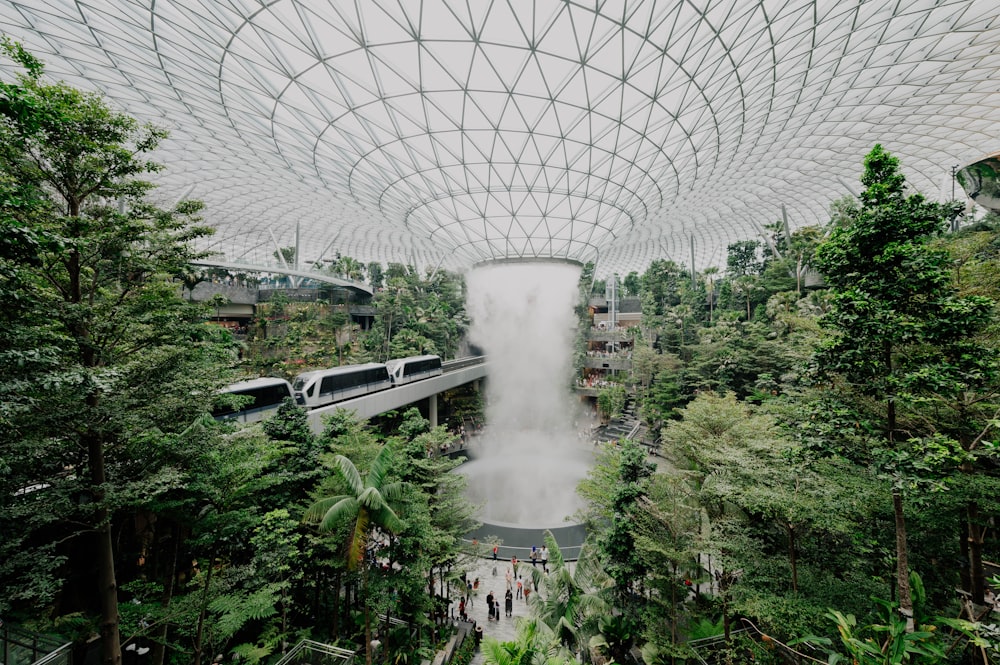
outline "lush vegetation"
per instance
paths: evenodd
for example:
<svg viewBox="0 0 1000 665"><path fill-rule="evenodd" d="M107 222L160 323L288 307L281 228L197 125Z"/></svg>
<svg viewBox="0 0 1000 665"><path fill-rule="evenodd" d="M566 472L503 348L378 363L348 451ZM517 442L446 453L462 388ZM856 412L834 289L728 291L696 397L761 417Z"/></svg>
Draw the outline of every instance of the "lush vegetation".
<svg viewBox="0 0 1000 665"><path fill-rule="evenodd" d="M754 658L796 657L785 644L795 642L804 656L861 663L988 662L997 656L998 629L985 607L988 589L984 561L996 560L1000 544L991 530L1000 509L997 458L998 375L996 262L1000 251L1000 227L992 216L955 234L944 234L960 205L931 203L907 189L898 161L877 145L865 159L860 199L833 202L829 227L787 231L780 222L770 225L767 238L731 244L725 274L705 270L693 281L686 267L662 260L624 278L625 291L641 299L643 318L636 339L628 387L654 437L658 456L650 457L635 443L608 448L580 489L590 506L585 518L593 525L602 568L612 577L615 614L630 620L647 662L688 659L691 639L748 626L756 639L741 646L734 637L719 648L733 660L746 660L750 648L768 647ZM655 461L655 474L643 465Z"/></svg>
<svg viewBox="0 0 1000 665"><path fill-rule="evenodd" d="M422 276L408 266L367 265L340 256L333 271L377 284L375 326L360 332L336 303L303 306L278 299L263 308L248 347L206 322L212 306L191 303L193 242L205 233L193 201L167 211L150 204L148 175L161 168L147 157L166 136L108 107L100 98L44 81L42 65L14 43L3 44L21 74L0 86L0 394L0 612L7 621L80 640L101 634L104 662L120 664L127 643L149 647L152 663L203 663L219 653L267 663L304 637L343 645L400 665L427 657L443 640L442 576L457 575L472 516L452 460L428 455L454 438L410 410L379 431L340 412L316 435L292 403L261 426L239 427L210 419L211 396L247 366L292 374L302 368L426 353L454 355L465 327L462 280L443 271ZM692 660L692 640L721 634L719 658L776 662L793 648L823 662L890 663L987 662L998 657L998 629L983 611L989 586L984 563L996 557L998 389L997 316L999 234L994 219L945 236L955 206L933 204L907 190L898 162L878 146L865 159L861 199L833 202L828 229L769 226L767 238L731 244L725 271L691 272L663 260L624 278L623 289L642 301L643 324L636 332L631 377L600 397L610 418L631 394L655 439L656 457L631 440L605 448L581 490L593 536L576 562L566 562L550 536L550 571L531 568L538 590L513 642L483 641L485 660L498 665L569 661L673 663Z"/></svg>
<svg viewBox="0 0 1000 665"><path fill-rule="evenodd" d="M319 436L310 431L303 412L289 403L262 427L239 427L209 418L213 394L240 373L243 348L222 328L206 324L211 309L184 298L182 284L190 290L193 241L211 230L198 225L199 204L184 201L171 211L150 205L148 176L161 168L147 157L165 135L109 108L101 98L44 80L42 65L16 44L4 41L4 52L20 66L20 75L0 88L0 296L5 334L0 345L0 508L0 613L8 623L79 640L101 634L102 662L120 663L126 644L151 649L150 663L202 663L224 652L254 663L271 659L305 637L363 649L374 623L402 617L407 628L381 627L386 658L401 662L424 656L440 641L441 600L433 594L435 576L462 557L459 537L472 527L460 476L449 473L456 462L426 454L454 439L444 428L431 429L415 410L397 416L390 437L344 415L332 418ZM371 357L452 350L461 336L461 282L444 273L419 279L411 270L390 268L379 312ZM373 491L381 491L382 509L369 504ZM328 497L355 497L346 508ZM344 324L327 319L328 330Z"/></svg>
<svg viewBox="0 0 1000 665"><path fill-rule="evenodd" d="M373 324L366 330L352 320L346 296L342 291L321 289L316 292L322 297L314 302L292 302L278 290L266 302L258 304L255 318L247 330L243 362L248 373L284 376L290 378L303 371L347 364L382 362L392 358L431 354L447 359L456 357L468 325L464 306L465 286L460 275L442 270L422 276L412 267L392 263L384 273L377 274L387 282L376 291L369 304L374 314Z"/></svg>

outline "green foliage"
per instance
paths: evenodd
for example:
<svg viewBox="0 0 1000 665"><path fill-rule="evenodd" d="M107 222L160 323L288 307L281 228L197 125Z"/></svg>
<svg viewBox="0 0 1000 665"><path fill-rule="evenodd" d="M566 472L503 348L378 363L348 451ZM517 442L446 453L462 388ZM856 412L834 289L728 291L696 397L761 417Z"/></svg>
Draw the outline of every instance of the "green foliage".
<svg viewBox="0 0 1000 665"><path fill-rule="evenodd" d="M257 621L271 617L276 614L275 604L278 598L274 589L265 588L248 595L229 596L225 595L216 597L208 606L213 615L213 630L217 639L225 641L233 636L250 621Z"/></svg>
<svg viewBox="0 0 1000 665"><path fill-rule="evenodd" d="M16 238L17 249L4 243L0 262L5 334L0 346L0 401L3 405L0 433L5 458L19 461L0 474L2 598L47 607L52 616L94 611L78 599L93 599L100 608L105 658L120 658L115 586L119 561L112 534L151 503L183 488L188 467L172 458L171 446L188 444L214 390L225 380L235 352L226 336L205 329L199 309L183 301L175 281L199 254L191 245L210 231L197 225L200 203L185 201L166 211L148 201L154 186L145 179L161 169L149 156L167 135L111 108L98 96L42 80L42 64L7 39L3 51L24 69L0 83L0 221L5 239ZM17 550L34 551L33 562Z"/></svg>
<svg viewBox="0 0 1000 665"><path fill-rule="evenodd" d="M376 293L372 301L376 311L375 324L363 340L364 348L379 362L392 358L426 354L437 354L444 358L453 357L468 325L464 304L465 286L460 276L441 269L422 280L413 268L391 263L386 275L386 288Z"/></svg>
<svg viewBox="0 0 1000 665"><path fill-rule="evenodd" d="M296 405L292 398L285 398L274 415L264 421L263 428L266 435L275 441L287 441L302 445L309 445L313 439L305 411Z"/></svg>
<svg viewBox="0 0 1000 665"><path fill-rule="evenodd" d="M549 553L549 572L539 571L536 567L531 569L532 581L537 587L537 593L531 596L530 602L533 616L546 625L562 645L574 652L584 653L591 639L599 630L598 621L613 611L609 593L613 582L602 569L598 554L589 542L582 546L575 566L570 566L563 558L561 550L551 532L545 531L544 541Z"/></svg>
<svg viewBox="0 0 1000 665"><path fill-rule="evenodd" d="M602 417L606 421L619 417L623 411L628 398L628 393L624 386L620 385L614 385L599 389L597 400L598 409Z"/></svg>
<svg viewBox="0 0 1000 665"><path fill-rule="evenodd" d="M890 476L895 510L899 596L904 613L909 610L906 532L901 498L903 490L933 481L946 469L970 461L962 454L971 449L975 435L966 421L964 428L944 427L952 430L951 437L923 424L918 433L901 431L899 409L926 401L946 404L966 417L977 393L995 393L996 351L979 349L973 337L991 317L994 303L983 296L960 296L951 280L949 256L930 242L959 211L959 203L933 204L918 194L907 194L898 161L877 144L866 157L860 206L844 206L831 231L829 239L817 248L814 261L832 287L831 308L822 321L833 333L816 358L822 374L844 380L857 392L882 402L882 445L872 449L873 463ZM919 420L942 423L936 412L915 414Z"/></svg>
<svg viewBox="0 0 1000 665"><path fill-rule="evenodd" d="M612 662L621 663L627 662L629 651L634 644L638 635L638 627L635 621L629 617L620 615L602 616L598 624L599 633L591 638L589 645L597 650Z"/></svg>
<svg viewBox="0 0 1000 665"><path fill-rule="evenodd" d="M450 662L450 665L469 665L476 653L476 646L474 637L470 633L463 641L456 650Z"/></svg>
<svg viewBox="0 0 1000 665"><path fill-rule="evenodd" d="M611 520L598 540L600 558L606 572L614 581L618 604L626 604L644 579L647 571L636 550L632 525L635 513L641 510L641 503L646 494L650 478L655 470L655 465L647 462L645 448L630 440L622 442L616 481L611 491Z"/></svg>
<svg viewBox="0 0 1000 665"><path fill-rule="evenodd" d="M816 264L834 289L833 306L824 323L838 334L826 345L820 358L825 369L842 374L864 393L893 396L910 373L928 367L928 358L918 354L918 364L910 363L912 356L899 354L902 348L925 343L944 345L955 343L985 321L992 303L981 298L956 296L950 282L946 254L929 246L930 237L941 231L954 206L926 202L919 194L906 195L897 160L876 146L866 159L866 170L862 180L868 187L862 195L862 206L848 213L849 222L833 228L829 239L816 250Z"/></svg>
<svg viewBox="0 0 1000 665"><path fill-rule="evenodd" d="M321 533L329 533L336 530L345 521L353 525L344 546L345 558L349 569L354 570L360 565L372 528L376 526L395 533L404 525L390 505L402 494L402 483L388 481L392 452L388 446L384 446L372 462L364 479L350 459L342 455L334 456L335 468L347 486L348 493L326 498L316 502L306 511L304 519L317 524Z"/></svg>
<svg viewBox="0 0 1000 665"><path fill-rule="evenodd" d="M566 665L576 661L572 654L558 646L558 641L544 623L532 619L524 619L517 622L515 639L511 641L501 642L488 635L483 639L482 648L484 662L488 665Z"/></svg>

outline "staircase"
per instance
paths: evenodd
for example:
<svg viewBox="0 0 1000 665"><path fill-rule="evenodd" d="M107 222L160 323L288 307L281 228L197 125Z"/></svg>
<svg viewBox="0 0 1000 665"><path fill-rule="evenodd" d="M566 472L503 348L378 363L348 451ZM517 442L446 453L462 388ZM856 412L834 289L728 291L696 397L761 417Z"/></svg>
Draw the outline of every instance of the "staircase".
<svg viewBox="0 0 1000 665"><path fill-rule="evenodd" d="M635 412L635 402L630 396L626 402L622 415L618 418L611 420L608 424L598 427L594 433L595 442L605 443L612 441L621 441L627 438L645 444L646 426L642 424Z"/></svg>

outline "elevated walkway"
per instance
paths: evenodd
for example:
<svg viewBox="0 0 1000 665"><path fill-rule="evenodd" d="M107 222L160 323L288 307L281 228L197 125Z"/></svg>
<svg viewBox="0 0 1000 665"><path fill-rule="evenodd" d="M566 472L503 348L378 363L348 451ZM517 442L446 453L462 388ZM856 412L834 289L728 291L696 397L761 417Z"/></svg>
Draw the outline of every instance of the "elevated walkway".
<svg viewBox="0 0 1000 665"><path fill-rule="evenodd" d="M279 265L256 265L222 260L202 259L190 261L191 265L224 268L241 272L269 273L280 274L307 279L330 284L353 290L369 296L373 294L373 288L367 284L334 276L326 273L290 268Z"/></svg>

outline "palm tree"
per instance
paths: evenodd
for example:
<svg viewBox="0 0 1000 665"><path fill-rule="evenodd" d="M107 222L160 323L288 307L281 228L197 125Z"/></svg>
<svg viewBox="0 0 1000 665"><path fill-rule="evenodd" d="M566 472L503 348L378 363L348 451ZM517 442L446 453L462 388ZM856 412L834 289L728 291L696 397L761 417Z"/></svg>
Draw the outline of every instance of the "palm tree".
<svg viewBox="0 0 1000 665"><path fill-rule="evenodd" d="M392 452L388 446L381 448L363 481L353 462L343 455L337 455L334 459L337 470L348 486L348 493L322 499L313 504L306 512L305 521L318 522L318 530L322 533L331 533L346 523L354 523L344 543L347 570L357 570L360 564L365 624L366 665L372 664L370 614L368 605L367 578L368 563L363 561L373 529L377 527L391 533L398 533L404 524L390 505L401 498L404 484L400 482L386 483Z"/></svg>
<svg viewBox="0 0 1000 665"><path fill-rule="evenodd" d="M489 635L484 638L482 647L483 659L487 665L568 665L576 662L566 650L559 647L557 639L545 624L535 619L521 619L517 622L515 639L513 641L501 642Z"/></svg>
<svg viewBox="0 0 1000 665"><path fill-rule="evenodd" d="M611 606L604 597L604 591L613 587L613 581L603 570L595 552L589 544L584 543L574 569L566 565L558 545L550 531L546 531L544 539L549 552L550 573L546 574L533 568L532 575L539 584L539 592L532 597L530 601L534 615L553 631L560 643L579 653L582 658L587 659L589 638L598 632L598 618L611 613Z"/></svg>

